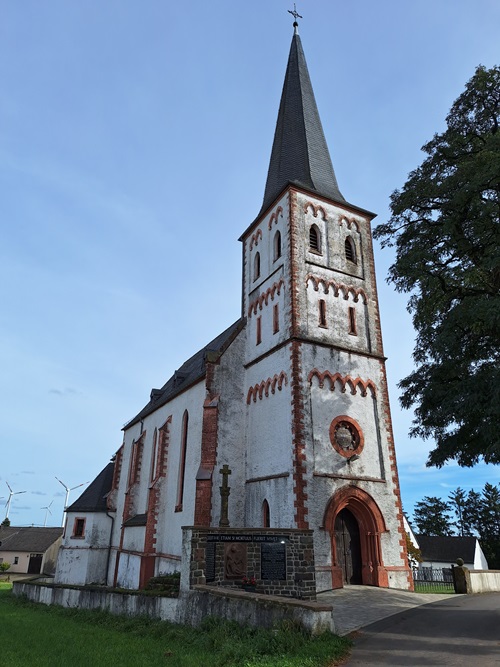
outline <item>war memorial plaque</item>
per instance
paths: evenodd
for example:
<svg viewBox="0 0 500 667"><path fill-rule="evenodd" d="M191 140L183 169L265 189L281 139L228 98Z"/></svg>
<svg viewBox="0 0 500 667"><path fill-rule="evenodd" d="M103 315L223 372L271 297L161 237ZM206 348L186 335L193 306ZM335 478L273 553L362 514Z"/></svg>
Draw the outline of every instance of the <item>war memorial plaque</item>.
<svg viewBox="0 0 500 667"><path fill-rule="evenodd" d="M266 543L261 543L261 580L286 580L286 543Z"/></svg>
<svg viewBox="0 0 500 667"><path fill-rule="evenodd" d="M211 582L215 581L215 564L216 546L216 542L210 542L206 544L205 565L205 576L206 582Z"/></svg>

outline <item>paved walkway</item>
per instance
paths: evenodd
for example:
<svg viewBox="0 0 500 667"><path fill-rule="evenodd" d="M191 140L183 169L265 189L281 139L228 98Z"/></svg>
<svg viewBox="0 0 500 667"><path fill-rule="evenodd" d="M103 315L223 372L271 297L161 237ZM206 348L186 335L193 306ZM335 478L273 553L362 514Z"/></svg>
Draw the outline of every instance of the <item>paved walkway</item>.
<svg viewBox="0 0 500 667"><path fill-rule="evenodd" d="M424 667L437 666L460 667L500 667L500 593L487 593L479 595L454 595L440 601L412 609L369 625L355 636L352 654L344 664L348 667L406 667L413 666Z"/></svg>
<svg viewBox="0 0 500 667"><path fill-rule="evenodd" d="M318 602L324 602L333 605L333 615L336 633L340 635L346 635L367 625L407 610L434 602L448 599L453 596L441 594L430 594L414 593L400 590L380 588L368 586L347 586L341 589L318 594Z"/></svg>

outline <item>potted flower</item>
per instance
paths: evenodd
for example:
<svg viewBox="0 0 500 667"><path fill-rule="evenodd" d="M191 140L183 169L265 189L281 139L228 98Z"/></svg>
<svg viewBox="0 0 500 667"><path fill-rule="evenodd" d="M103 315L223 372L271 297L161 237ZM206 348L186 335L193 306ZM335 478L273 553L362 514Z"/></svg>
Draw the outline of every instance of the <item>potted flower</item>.
<svg viewBox="0 0 500 667"><path fill-rule="evenodd" d="M256 590L256 581L255 577L250 577L244 576L242 579L242 588L247 591L251 592Z"/></svg>

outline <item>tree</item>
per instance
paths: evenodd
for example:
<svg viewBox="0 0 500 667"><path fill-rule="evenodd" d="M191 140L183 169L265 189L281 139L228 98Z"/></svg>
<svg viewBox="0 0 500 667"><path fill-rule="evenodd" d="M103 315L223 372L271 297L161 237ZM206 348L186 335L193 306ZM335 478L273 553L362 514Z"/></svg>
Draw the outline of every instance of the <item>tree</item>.
<svg viewBox="0 0 500 667"><path fill-rule="evenodd" d="M465 518L467 507L467 495L465 491L459 487L456 490L449 494L448 498L451 509L455 514L456 520L453 524L456 529L459 536L469 536L469 526L466 526L465 522Z"/></svg>
<svg viewBox="0 0 500 667"><path fill-rule="evenodd" d="M500 67L486 68L479 66L460 97L454 103L446 119L447 129L422 147L427 156L421 165L410 174L405 185L391 195L391 219L376 228L374 234L384 246L396 246L396 259L389 271L389 279L398 291L410 294L408 306L417 334L413 356L417 368L400 382L402 407L416 407L410 436L435 439L435 447L430 453L427 465L440 467L449 460L456 460L460 466L472 466L480 460L500 464L500 252Z"/></svg>
<svg viewBox="0 0 500 667"><path fill-rule="evenodd" d="M10 519L6 517L1 523L0 525L2 526L9 527L11 525L10 520Z"/></svg>
<svg viewBox="0 0 500 667"><path fill-rule="evenodd" d="M410 537L406 532L406 543L409 567L413 569L418 567L423 560L421 550L415 546Z"/></svg>
<svg viewBox="0 0 500 667"><path fill-rule="evenodd" d="M447 536L452 535L453 531L449 514L451 508L449 504L437 497L424 497L422 501L416 503L414 510L414 519L420 534L428 536Z"/></svg>
<svg viewBox="0 0 500 667"><path fill-rule="evenodd" d="M463 512L462 520L463 522L465 536L481 536L480 523L480 518L482 506L481 494L471 489L468 494L466 503Z"/></svg>

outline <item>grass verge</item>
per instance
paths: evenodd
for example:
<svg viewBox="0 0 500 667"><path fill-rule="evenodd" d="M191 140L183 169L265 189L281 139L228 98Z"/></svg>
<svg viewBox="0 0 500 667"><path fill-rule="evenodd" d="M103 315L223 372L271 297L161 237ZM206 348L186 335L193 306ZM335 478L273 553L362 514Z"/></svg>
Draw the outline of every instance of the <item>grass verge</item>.
<svg viewBox="0 0 500 667"><path fill-rule="evenodd" d="M349 640L327 633L317 637L310 637L292 624L286 623L271 631L240 626L234 623L208 617L201 629L176 625L145 617L118 617L105 612L68 609L37 604L12 596L10 591L0 589L0 638L2 667L89 667L107 667L118 663L122 667L138 667L152 664L172 667L331 667L347 655L351 644Z"/></svg>

